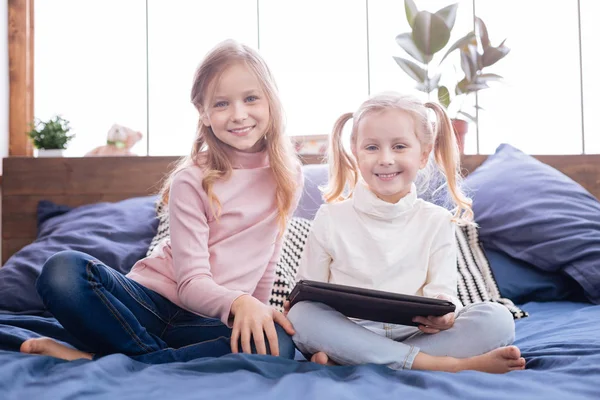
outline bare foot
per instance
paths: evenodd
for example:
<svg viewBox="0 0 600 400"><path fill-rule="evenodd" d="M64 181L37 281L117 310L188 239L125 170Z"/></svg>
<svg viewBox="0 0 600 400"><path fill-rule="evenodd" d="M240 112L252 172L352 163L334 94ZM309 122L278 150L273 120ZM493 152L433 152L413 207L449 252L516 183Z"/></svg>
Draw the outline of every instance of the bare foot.
<svg viewBox="0 0 600 400"><path fill-rule="evenodd" d="M331 361L326 353L322 352L319 352L314 354L311 358L311 362L313 362L322 365L327 365L332 366L337 365L335 362Z"/></svg>
<svg viewBox="0 0 600 400"><path fill-rule="evenodd" d="M20 351L24 353L44 355L70 361L83 358L90 360L92 359L92 355L63 345L52 339L48 338L37 338L35 339L30 339L24 342L20 347Z"/></svg>
<svg viewBox="0 0 600 400"><path fill-rule="evenodd" d="M412 368L419 370L431 370L451 372L456 372L466 370L473 370L491 373L504 373L516 370L523 370L525 367L525 359L521 357L520 350L515 346L508 346L493 350L487 353L477 356L461 359L450 357L438 357L419 352L413 362Z"/></svg>
<svg viewBox="0 0 600 400"><path fill-rule="evenodd" d="M474 370L492 373L505 373L511 371L525 369L525 359L521 355L519 348L515 346L508 346L496 349L482 355L460 360L459 366L462 364L464 370Z"/></svg>

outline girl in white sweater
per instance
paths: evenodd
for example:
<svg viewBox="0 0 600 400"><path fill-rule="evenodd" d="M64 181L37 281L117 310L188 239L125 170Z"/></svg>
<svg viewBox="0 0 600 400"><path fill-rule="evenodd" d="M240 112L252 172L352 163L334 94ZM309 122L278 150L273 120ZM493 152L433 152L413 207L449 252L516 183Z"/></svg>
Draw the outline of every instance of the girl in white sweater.
<svg viewBox="0 0 600 400"><path fill-rule="evenodd" d="M302 258L298 278L449 300L456 304L456 312L439 317L423 316L415 318L418 327L350 319L322 303L300 302L290 309L287 316L295 328L294 343L316 363L354 365L368 363L382 364L394 369L411 369L452 371L473 370L501 373L525 368L525 362L518 348L510 345L514 341L515 329L512 315L504 306L489 302L462 306L456 295L458 273L456 264L455 225L472 223L471 201L460 191L459 177L460 156L451 123L444 109L436 103L422 103L416 98L390 93L372 97L355 112L342 115L335 124L330 150L330 178L324 204L317 213ZM427 176L444 176L442 187L453 206L453 212L418 198L416 182L420 187L430 181ZM341 138L344 124L352 118L351 155L344 150ZM433 124L427 117L430 110L437 116Z"/></svg>

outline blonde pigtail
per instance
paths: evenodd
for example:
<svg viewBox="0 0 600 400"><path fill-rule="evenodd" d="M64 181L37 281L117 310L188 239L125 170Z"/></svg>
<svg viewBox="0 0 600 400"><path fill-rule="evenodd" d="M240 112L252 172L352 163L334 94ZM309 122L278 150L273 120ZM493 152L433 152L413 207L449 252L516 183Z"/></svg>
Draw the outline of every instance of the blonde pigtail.
<svg viewBox="0 0 600 400"><path fill-rule="evenodd" d="M424 105L436 114L436 126L437 132L433 150L436 163L440 168L446 179L449 192L456 205L454 216L455 221L460 225L467 225L473 223L472 201L464 195L460 187L461 176L460 173L460 157L455 133L450 120L446 112L439 104L433 102L429 102Z"/></svg>
<svg viewBox="0 0 600 400"><path fill-rule="evenodd" d="M329 172L329 183L324 194L324 198L327 203L336 202L344 199L343 193L347 184L351 194L358 181L358 167L356 161L343 147L342 138L343 129L347 121L353 117L353 113L346 113L339 117L334 126L334 129L331 135L328 154Z"/></svg>

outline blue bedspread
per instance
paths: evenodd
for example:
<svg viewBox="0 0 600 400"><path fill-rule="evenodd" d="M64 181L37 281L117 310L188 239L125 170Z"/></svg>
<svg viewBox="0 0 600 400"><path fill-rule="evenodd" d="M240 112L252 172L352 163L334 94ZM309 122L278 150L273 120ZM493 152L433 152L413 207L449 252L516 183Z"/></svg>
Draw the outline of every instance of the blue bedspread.
<svg viewBox="0 0 600 400"><path fill-rule="evenodd" d="M371 365L356 367L325 367L306 362L289 361L265 356L230 355L219 359L202 359L191 362L151 366L136 362L122 355L112 355L93 362L86 361L64 362L48 357L27 355L16 352L24 339L45 333L64 341L71 340L54 320L46 318L0 314L0 399L57 399L68 398L105 399L225 399L370 399L443 399L447 398L478 399L600 399L600 306L568 302L549 303L530 303L523 306L531 313L531 317L517 321L517 343L527 360L527 370L495 375L470 371L457 374L415 371L392 371L384 367Z"/></svg>

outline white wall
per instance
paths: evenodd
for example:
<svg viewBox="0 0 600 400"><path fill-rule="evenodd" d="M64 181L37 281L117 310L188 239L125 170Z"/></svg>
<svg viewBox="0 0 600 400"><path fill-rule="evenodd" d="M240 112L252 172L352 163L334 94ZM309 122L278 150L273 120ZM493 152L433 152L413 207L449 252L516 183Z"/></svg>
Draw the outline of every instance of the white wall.
<svg viewBox="0 0 600 400"><path fill-rule="evenodd" d="M8 155L9 105L9 87L8 52L8 1L0 1L0 158L4 158ZM0 221L1 219L1 196L0 198ZM0 175L2 170L2 166L0 162ZM0 238L2 232L0 223ZM0 258L1 256L1 246L0 248ZM0 196L1 194L1 185L0 187Z"/></svg>

